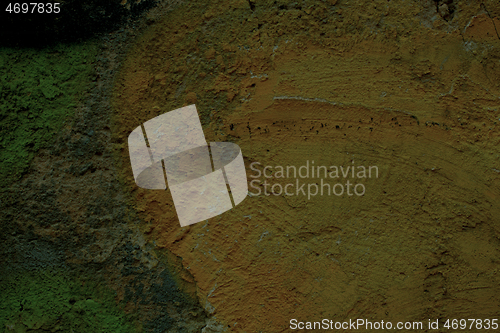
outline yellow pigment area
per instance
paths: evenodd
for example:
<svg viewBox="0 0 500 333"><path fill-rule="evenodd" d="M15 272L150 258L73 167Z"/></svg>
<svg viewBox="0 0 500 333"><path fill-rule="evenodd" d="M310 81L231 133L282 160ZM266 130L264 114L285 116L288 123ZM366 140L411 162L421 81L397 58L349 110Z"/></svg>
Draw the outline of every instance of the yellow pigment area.
<svg viewBox="0 0 500 333"><path fill-rule="evenodd" d="M207 310L234 332L275 332L287 329L291 318L306 321L360 319L396 321L448 318L492 318L498 313L500 285L498 274L500 197L500 153L499 149L500 103L500 5L494 1L485 1L482 5L464 1L455 2L452 14L445 8L414 1L333 1L327 2L302 1L298 6L285 2L245 1L189 2L156 19L130 50L115 84L113 129L117 160L125 186L135 193L135 207L146 221L142 228L151 243L182 258L182 265L190 274L180 278L197 284L195 293ZM135 185L128 156L127 135L136 127L155 116L193 103L197 106L207 141L232 141L242 148L251 193L239 206L208 221L180 228L170 192L140 189ZM345 185L346 181L364 186L364 195L326 195L324 183ZM308 178L277 173L281 167L310 165L314 162L315 175ZM348 177L323 177L317 166L342 166ZM286 186L297 194L297 181L305 186L305 195L286 195L278 191ZM325 191L311 196L314 186Z"/></svg>

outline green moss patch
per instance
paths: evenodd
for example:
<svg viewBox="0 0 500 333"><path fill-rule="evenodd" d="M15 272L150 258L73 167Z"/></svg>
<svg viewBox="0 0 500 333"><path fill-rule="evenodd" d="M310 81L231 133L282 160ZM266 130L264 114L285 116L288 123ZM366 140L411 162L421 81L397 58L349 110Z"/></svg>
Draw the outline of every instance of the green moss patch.
<svg viewBox="0 0 500 333"><path fill-rule="evenodd" d="M115 305L114 292L104 288L88 280L72 278L63 271L46 270L35 272L27 272L0 282L1 297L0 308L0 332L26 332L31 330L57 332L89 332L124 333L135 332L134 328L127 319L124 312Z"/></svg>
<svg viewBox="0 0 500 333"><path fill-rule="evenodd" d="M93 71L93 63L96 56L97 49L95 41L78 44L59 45L42 49L26 49L0 48L0 186L4 186L19 178L27 170L34 155L40 148L47 147L67 117L73 113L76 105L85 90L89 88Z"/></svg>

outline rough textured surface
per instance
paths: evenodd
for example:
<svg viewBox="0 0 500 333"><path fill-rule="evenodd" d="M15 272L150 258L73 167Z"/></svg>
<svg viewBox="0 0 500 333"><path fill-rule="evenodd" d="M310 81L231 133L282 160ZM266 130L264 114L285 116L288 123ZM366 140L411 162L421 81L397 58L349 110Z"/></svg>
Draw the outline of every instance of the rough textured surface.
<svg viewBox="0 0 500 333"><path fill-rule="evenodd" d="M80 45L65 45L61 44L41 50L26 49L21 52L13 48L3 48L0 53L1 91L1 103L0 116L2 120L0 151L2 158L0 162L0 185L5 186L18 179L26 172L33 159L34 153L50 144L65 119L73 113L79 99L86 90L90 88L93 77L93 65L96 54L96 43L88 42Z"/></svg>
<svg viewBox="0 0 500 333"><path fill-rule="evenodd" d="M412 321L454 318L494 318L499 312L499 278L500 154L499 150L500 98L500 6L497 1L304 1L219 1L161 2L137 21L84 44L65 45L53 59L54 50L2 49L1 77L2 109L2 175L15 175L5 181L0 194L0 331L125 332L287 332L289 320L341 320L363 318L375 321ZM250 180L267 180L249 167L252 161L271 166L336 165L377 165L380 176L356 181L366 185L365 196L319 196L251 195L234 209L208 221L181 229L169 191L149 191L135 186L128 156L127 135L141 123L162 113L193 103L197 104L207 141L231 141L241 146ZM297 179L277 178L276 172L267 182L284 185ZM22 76L22 66L31 66L33 59L44 60ZM322 180L313 177L299 181L314 184ZM10 136L17 129L31 134ZM249 188L254 193L263 187Z"/></svg>
<svg viewBox="0 0 500 333"><path fill-rule="evenodd" d="M134 328L125 322L123 311L115 308L113 295L108 291L99 290L99 285L92 284L92 279L83 280L76 278L69 278L64 274L48 268L35 273L18 270L1 283L4 289L0 319L3 325L9 331L24 332L33 330L48 331L107 332L134 332Z"/></svg>
<svg viewBox="0 0 500 333"><path fill-rule="evenodd" d="M116 71L130 42L140 30L141 20L136 28L130 27L81 45L73 44L58 47L59 58L52 47L36 51L23 49L2 49L12 59L19 59L10 66L3 67L2 89L4 93L2 143L11 142L2 153L2 171L5 175L13 169L23 176L20 180L3 177L4 184L0 196L0 291L0 331L123 332L198 332L210 323L195 295L192 277L181 269L178 258L167 251L155 252L136 228L140 221L130 203L130 196L117 178L111 150L110 115L110 94ZM43 99L43 86L37 84L52 76L55 86L71 87L78 85L89 88L84 94L62 89L61 97ZM87 63L91 68L74 63L73 53L78 53L80 62ZM10 160L23 167L5 167ZM25 135L7 136L16 131L24 131ZM39 98L26 99L30 92ZM35 150L36 156L26 160ZM28 173L24 166L30 163ZM39 60L36 65L29 61Z"/></svg>
<svg viewBox="0 0 500 333"><path fill-rule="evenodd" d="M115 88L115 124L112 130L122 162L121 172L137 198L138 209L147 223L142 228L154 246L167 249L183 258L183 264L197 283L197 292L205 308L236 332L285 331L291 318L307 320L363 318L389 321L494 317L499 310L498 289L499 143L498 137L500 82L498 23L500 8L497 2L372 1L291 2L219 2L211 4L191 3L152 25L127 56ZM378 165L379 179L367 179L364 197L304 196L266 195L252 196L231 211L201 224L180 228L169 192L136 189L127 162L126 136L138 123L191 102L197 104L208 141L232 141L241 146L250 176L255 175L249 164L258 160L263 165L301 166L312 160L318 165ZM273 178L269 182L285 184L291 180Z"/></svg>

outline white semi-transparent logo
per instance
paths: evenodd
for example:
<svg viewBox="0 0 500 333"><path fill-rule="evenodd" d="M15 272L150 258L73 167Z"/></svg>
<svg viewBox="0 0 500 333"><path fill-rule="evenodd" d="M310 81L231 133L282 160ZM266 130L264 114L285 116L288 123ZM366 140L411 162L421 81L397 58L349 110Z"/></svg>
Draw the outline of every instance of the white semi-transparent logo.
<svg viewBox="0 0 500 333"><path fill-rule="evenodd" d="M181 226L193 224L221 214L242 202L247 195L248 189L246 174L241 149L235 144L227 142L206 142L195 105L190 105L158 116L137 127L129 136L128 141L130 158L135 181L138 186L147 189L166 189L168 183Z"/></svg>

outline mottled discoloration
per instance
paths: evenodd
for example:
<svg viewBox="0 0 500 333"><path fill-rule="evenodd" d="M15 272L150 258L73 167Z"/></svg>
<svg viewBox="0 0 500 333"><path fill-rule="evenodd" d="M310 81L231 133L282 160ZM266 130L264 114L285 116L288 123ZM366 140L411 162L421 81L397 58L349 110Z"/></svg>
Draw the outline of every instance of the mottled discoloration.
<svg viewBox="0 0 500 333"><path fill-rule="evenodd" d="M434 318L491 317L498 311L499 303L488 295L498 292L495 264L498 251L499 176L493 169L498 164L499 82L490 78L500 75L497 55L500 45L491 35L495 34L494 24L485 21L489 34L475 32L468 22L484 9L478 4L466 1L436 4L432 1L369 2L240 2L188 4L149 29L129 52L115 86L114 132L125 184L135 193L138 210L147 222L142 228L154 246L168 249L180 257L198 285L197 293L206 309L236 332L282 331L292 317L307 320L359 318L396 321ZM236 208L209 221L180 229L169 192L136 189L131 174L124 138L138 123L192 102L194 95L208 141L233 141L241 147L247 167L256 160L264 165L301 165L313 160L319 165L378 165L381 177L366 181L367 193L361 198L338 197L251 196ZM499 6L493 0L484 4L493 18L500 16Z"/></svg>

